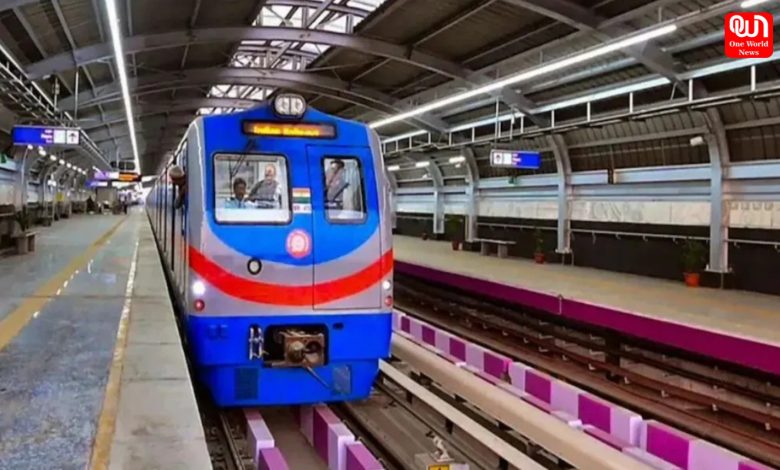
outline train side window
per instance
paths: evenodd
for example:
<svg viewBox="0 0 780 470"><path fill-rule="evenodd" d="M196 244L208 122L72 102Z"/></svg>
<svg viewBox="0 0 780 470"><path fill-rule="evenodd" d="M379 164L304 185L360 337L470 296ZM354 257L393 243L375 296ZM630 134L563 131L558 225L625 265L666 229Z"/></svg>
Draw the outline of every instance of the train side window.
<svg viewBox="0 0 780 470"><path fill-rule="evenodd" d="M327 157L323 160L325 181L324 190L325 207L327 220L333 223L352 223L365 221L366 215L366 210L362 168L358 159L349 157Z"/></svg>
<svg viewBox="0 0 780 470"><path fill-rule="evenodd" d="M218 154L214 160L214 196L216 221L220 223L265 223L274 224L289 223L291 219L289 196L289 182L286 158L278 155L232 154Z"/></svg>

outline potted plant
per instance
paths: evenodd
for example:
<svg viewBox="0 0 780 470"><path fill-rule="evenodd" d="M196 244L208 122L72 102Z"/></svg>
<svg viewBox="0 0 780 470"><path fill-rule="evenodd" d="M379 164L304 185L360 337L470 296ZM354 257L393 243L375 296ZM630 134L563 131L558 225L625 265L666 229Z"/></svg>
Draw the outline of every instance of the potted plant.
<svg viewBox="0 0 780 470"><path fill-rule="evenodd" d="M683 271L685 284L690 287L698 287L700 279L700 272L705 265L707 252L704 244L697 240L690 239L686 239L682 251Z"/></svg>
<svg viewBox="0 0 780 470"><path fill-rule="evenodd" d="M452 245L452 249L455 251L459 250L463 239L463 229L461 221L458 217L454 216L448 216L445 220L446 228L446 232L452 235L452 239L451 241Z"/></svg>
<svg viewBox="0 0 780 470"><path fill-rule="evenodd" d="M544 238L542 234L542 230L537 227L534 231L535 250L534 251L534 259L537 264L542 264L545 262L544 247Z"/></svg>

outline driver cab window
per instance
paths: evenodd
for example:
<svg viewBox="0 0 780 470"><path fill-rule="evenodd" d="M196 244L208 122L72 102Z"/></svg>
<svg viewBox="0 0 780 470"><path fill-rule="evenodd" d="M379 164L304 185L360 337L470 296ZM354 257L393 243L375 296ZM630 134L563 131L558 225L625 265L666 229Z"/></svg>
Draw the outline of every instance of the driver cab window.
<svg viewBox="0 0 780 470"><path fill-rule="evenodd" d="M290 221L287 167L285 158L281 156L257 155L222 155L215 156L215 214L217 222L250 223L286 223Z"/></svg>
<svg viewBox="0 0 780 470"><path fill-rule="evenodd" d="M332 222L359 222L364 220L366 215L365 204L365 198L363 190L363 179L362 170L357 158L349 158L329 157L324 159L325 189L325 206L327 219Z"/></svg>

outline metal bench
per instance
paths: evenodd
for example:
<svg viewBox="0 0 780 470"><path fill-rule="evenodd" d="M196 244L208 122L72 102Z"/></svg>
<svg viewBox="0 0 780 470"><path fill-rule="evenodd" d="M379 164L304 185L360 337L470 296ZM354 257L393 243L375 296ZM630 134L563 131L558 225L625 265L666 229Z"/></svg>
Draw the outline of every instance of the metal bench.
<svg viewBox="0 0 780 470"><path fill-rule="evenodd" d="M474 239L474 241L480 243L480 254L486 256L489 254L489 249L490 245L497 245L497 254L499 258L508 258L508 247L517 243L513 241L500 240L488 239Z"/></svg>
<svg viewBox="0 0 780 470"><path fill-rule="evenodd" d="M15 241L17 254L24 254L35 251L35 241L37 232L26 232L24 233L16 234L11 237Z"/></svg>

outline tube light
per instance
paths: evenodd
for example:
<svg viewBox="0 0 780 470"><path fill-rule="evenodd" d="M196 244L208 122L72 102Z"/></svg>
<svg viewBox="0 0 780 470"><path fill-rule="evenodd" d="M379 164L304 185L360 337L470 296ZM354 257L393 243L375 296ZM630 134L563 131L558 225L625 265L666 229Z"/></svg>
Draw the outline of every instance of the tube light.
<svg viewBox="0 0 780 470"><path fill-rule="evenodd" d="M55 161L55 162L57 161L57 157L54 155L50 155L49 157L51 161Z"/></svg>
<svg viewBox="0 0 780 470"><path fill-rule="evenodd" d="M391 165L387 167L388 172L389 171L392 172L400 170L400 166L398 165Z"/></svg>
<svg viewBox="0 0 780 470"><path fill-rule="evenodd" d="M708 102L691 106L691 109L703 109L711 107L719 106L721 105L735 103L743 101L741 98L736 98L731 98L727 99Z"/></svg>
<svg viewBox="0 0 780 470"><path fill-rule="evenodd" d="M461 163L465 161L466 160L464 156L457 156L449 158L449 163Z"/></svg>
<svg viewBox="0 0 780 470"><path fill-rule="evenodd" d="M742 1L741 8L744 8L742 9L750 8L757 5L764 3L769 0L747 0L743 2Z"/></svg>
<svg viewBox="0 0 780 470"><path fill-rule="evenodd" d="M648 40L674 32L678 28L674 23L666 26L658 28L608 44L529 70L521 72L465 92L457 94L417 107L412 110L368 124L372 128L377 128L423 114L483 94L487 93L546 74L608 54Z"/></svg>
<svg viewBox="0 0 780 470"><path fill-rule="evenodd" d="M65 165L65 163L66 163L64 159L60 159L59 162L60 165Z"/></svg>
<svg viewBox="0 0 780 470"><path fill-rule="evenodd" d="M46 151L41 147L39 147L38 150L38 154L43 157L46 156Z"/></svg>
<svg viewBox="0 0 780 470"><path fill-rule="evenodd" d="M415 165L416 168L424 168L429 166L430 165L430 161L423 161L419 162L416 162Z"/></svg>
<svg viewBox="0 0 780 470"><path fill-rule="evenodd" d="M107 13L117 70L120 80L120 85L124 102L128 128L130 137L136 171L140 173L140 167L137 140L128 83L124 52L122 46L122 39L120 35L120 22L115 0L104 0Z"/></svg>

